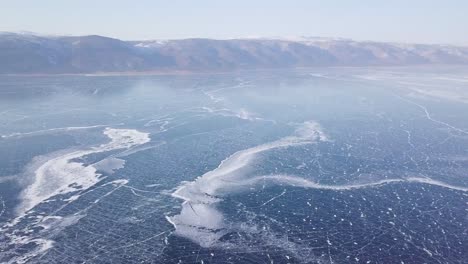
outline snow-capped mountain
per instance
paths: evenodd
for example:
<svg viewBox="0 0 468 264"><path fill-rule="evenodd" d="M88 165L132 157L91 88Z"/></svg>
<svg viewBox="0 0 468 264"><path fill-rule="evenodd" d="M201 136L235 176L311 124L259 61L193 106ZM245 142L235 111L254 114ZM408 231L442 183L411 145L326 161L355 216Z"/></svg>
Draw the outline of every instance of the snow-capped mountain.
<svg viewBox="0 0 468 264"><path fill-rule="evenodd" d="M324 66L381 66L435 64L468 64L468 48L445 45L434 45L387 43L364 41L356 41L338 38L303 37L226 39L222 40L194 38L194 39L137 41L126 41L100 36L46 36L29 33L18 33L0 32L0 73L80 73L146 71L207 71L258 68L278 68Z"/></svg>

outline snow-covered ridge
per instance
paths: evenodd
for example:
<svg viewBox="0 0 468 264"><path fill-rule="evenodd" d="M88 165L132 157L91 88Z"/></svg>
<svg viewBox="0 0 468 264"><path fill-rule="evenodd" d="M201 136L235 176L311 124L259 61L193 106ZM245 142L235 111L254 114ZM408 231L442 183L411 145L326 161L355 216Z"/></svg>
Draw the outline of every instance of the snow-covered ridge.
<svg viewBox="0 0 468 264"><path fill-rule="evenodd" d="M385 42L357 41L342 38L294 37L215 39L199 38L164 40L125 41L101 36L44 36L31 34L3 33L0 37L0 44L5 48L0 50L0 56L9 59L0 64L0 74L9 73L78 73L176 71L222 71L238 69L282 68L328 66L377 66L444 64L468 64L468 47L462 47L449 45L403 44ZM101 51L95 56L96 49Z"/></svg>

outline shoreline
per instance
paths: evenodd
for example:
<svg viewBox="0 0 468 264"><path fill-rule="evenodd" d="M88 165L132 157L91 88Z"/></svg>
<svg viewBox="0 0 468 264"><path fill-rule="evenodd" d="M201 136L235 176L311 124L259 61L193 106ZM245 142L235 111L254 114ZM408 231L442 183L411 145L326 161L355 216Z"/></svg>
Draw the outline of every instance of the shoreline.
<svg viewBox="0 0 468 264"><path fill-rule="evenodd" d="M0 73L0 77L39 77L62 76L82 76L95 77L118 76L154 76L175 75L180 76L187 75L228 74L246 72L284 71L289 71L313 69L354 69L377 68L383 69L388 68L423 68L446 67L468 67L468 64L415 64L413 65L367 65L355 66L351 65L331 66L313 66L303 67L271 68L248 68L242 69L240 68L228 70L158 70L144 71L102 72L78 73Z"/></svg>

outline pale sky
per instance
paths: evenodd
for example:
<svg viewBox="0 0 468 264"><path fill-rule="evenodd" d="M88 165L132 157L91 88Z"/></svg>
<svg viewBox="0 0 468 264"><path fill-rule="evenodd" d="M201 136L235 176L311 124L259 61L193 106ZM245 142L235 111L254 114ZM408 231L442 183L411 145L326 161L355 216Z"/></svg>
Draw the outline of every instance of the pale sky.
<svg viewBox="0 0 468 264"><path fill-rule="evenodd" d="M468 45L468 0L297 0L167 0L28 0L0 0L0 31L30 31L45 34L68 35L86 35L95 34L130 40L200 37L215 38L315 36L352 38L358 40L389 41L419 43L435 43Z"/></svg>

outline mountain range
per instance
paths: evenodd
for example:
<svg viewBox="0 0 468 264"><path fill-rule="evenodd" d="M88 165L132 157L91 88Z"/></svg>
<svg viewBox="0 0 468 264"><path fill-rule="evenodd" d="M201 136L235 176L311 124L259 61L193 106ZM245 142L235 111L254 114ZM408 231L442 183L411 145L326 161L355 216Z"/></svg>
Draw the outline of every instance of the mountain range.
<svg viewBox="0 0 468 264"><path fill-rule="evenodd" d="M33 34L2 32L0 36L0 74L41 74L74 73L188 71L226 71L230 70L327 66L388 66L442 64L468 64L468 47L442 45L386 43L382 42L356 41L344 39L308 37L292 38L252 38L219 40L198 38L170 40L126 41L97 35L83 36L45 36Z"/></svg>

